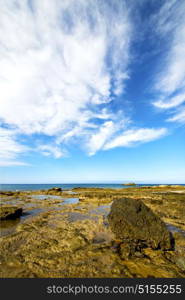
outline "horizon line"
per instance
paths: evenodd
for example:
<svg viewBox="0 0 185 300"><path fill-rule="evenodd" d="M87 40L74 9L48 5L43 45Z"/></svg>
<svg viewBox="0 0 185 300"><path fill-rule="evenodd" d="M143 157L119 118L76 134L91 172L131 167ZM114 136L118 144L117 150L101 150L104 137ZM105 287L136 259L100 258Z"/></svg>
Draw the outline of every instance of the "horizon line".
<svg viewBox="0 0 185 300"><path fill-rule="evenodd" d="M31 182L33 183L0 183L0 185L6 185L4 184L13 185L20 185L27 184L31 185L35 184L42 185L48 184L46 185L52 185L72 184L126 184L130 183L141 184L162 184L169 185L169 184L173 185L182 184L180 185L185 184L185 183L183 183L177 182L179 183L172 182L174 183L166 182L147 182L129 181L123 182L125 181L119 182L113 182L109 181L111 182L67 182L63 183L59 182L50 183L46 182L36 183Z"/></svg>

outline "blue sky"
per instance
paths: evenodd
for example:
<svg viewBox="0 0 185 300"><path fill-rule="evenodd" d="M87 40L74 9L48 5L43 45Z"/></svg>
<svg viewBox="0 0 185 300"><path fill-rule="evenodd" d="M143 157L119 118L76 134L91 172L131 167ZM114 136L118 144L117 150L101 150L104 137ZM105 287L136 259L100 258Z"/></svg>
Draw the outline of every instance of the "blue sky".
<svg viewBox="0 0 185 300"><path fill-rule="evenodd" d="M125 0L66 0L62 1L52 0L37 1L33 0L1 0L0 25L0 89L1 93L0 106L0 183L40 183L115 182L130 181L154 183L185 183L185 18L185 1L173 0L164 1L154 0L129 1Z"/></svg>

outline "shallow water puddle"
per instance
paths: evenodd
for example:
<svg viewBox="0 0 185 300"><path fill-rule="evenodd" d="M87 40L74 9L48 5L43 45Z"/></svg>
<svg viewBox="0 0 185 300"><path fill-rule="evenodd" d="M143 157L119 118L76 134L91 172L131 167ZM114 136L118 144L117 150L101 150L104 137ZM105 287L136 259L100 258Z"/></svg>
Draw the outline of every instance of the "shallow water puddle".
<svg viewBox="0 0 185 300"><path fill-rule="evenodd" d="M62 200L61 204L60 202L61 205L66 204L77 204L79 202L79 198L73 197L69 198L65 198L61 196L49 195L32 195L32 199L33 198L40 200L46 200L51 199L51 200L53 199L58 200Z"/></svg>
<svg viewBox="0 0 185 300"><path fill-rule="evenodd" d="M47 209L35 208L24 212L23 211L23 215L19 218L22 220L24 220L29 217L35 216L42 212L47 211Z"/></svg>
<svg viewBox="0 0 185 300"><path fill-rule="evenodd" d="M32 203L24 203L23 205L23 209L26 209L33 208L33 209L38 207L40 205L34 202L30 202Z"/></svg>
<svg viewBox="0 0 185 300"><path fill-rule="evenodd" d="M0 227L1 227L0 230L0 237L1 237L11 234L15 231L16 227L20 222L20 219L18 218L14 220L1 221L0 224L1 222Z"/></svg>
<svg viewBox="0 0 185 300"><path fill-rule="evenodd" d="M73 222L81 220L91 219L92 221L92 219L97 220L97 217L84 214L77 212L69 212L68 215L68 220L69 222Z"/></svg>
<svg viewBox="0 0 185 300"><path fill-rule="evenodd" d="M40 195L31 195L31 197L39 200L52 199L57 199L61 200L64 199L60 196L52 195L46 195L42 194Z"/></svg>
<svg viewBox="0 0 185 300"><path fill-rule="evenodd" d="M110 205L101 205L101 206L91 209L90 207L89 211L85 214L80 212L69 212L68 214L68 218L69 222L73 222L81 220L89 219L91 220L95 220L97 221L100 215L101 216L106 217L108 214L110 210ZM80 209L80 207L77 208Z"/></svg>
<svg viewBox="0 0 185 300"><path fill-rule="evenodd" d="M70 191L66 191L65 190L63 191L69 194L73 195L78 194L76 192L69 190Z"/></svg>
<svg viewBox="0 0 185 300"><path fill-rule="evenodd" d="M5 198L0 198L0 203L4 205L8 205L6 204L11 205L17 205L22 203L22 199L20 198L7 198L9 199Z"/></svg>
<svg viewBox="0 0 185 300"><path fill-rule="evenodd" d="M102 215L107 216L110 210L111 204L107 204L109 205L101 205L93 209L89 210L89 213L94 214Z"/></svg>
<svg viewBox="0 0 185 300"><path fill-rule="evenodd" d="M185 231L175 226L170 224L166 224L167 227L169 231L171 231L173 233L177 232L183 234L181 235L185 236Z"/></svg>
<svg viewBox="0 0 185 300"><path fill-rule="evenodd" d="M28 211L23 212L22 216L19 217L21 218L17 218L14 220L5 220L1 221L0 228L0 235L1 237L4 236L14 233L16 229L17 225L18 225L23 222L27 218L35 216L40 213L46 211L46 209L36 208L37 209L32 209Z"/></svg>
<svg viewBox="0 0 185 300"><path fill-rule="evenodd" d="M77 204L79 202L79 198L64 198L66 199L63 198L64 201L61 203L62 205L65 204Z"/></svg>
<svg viewBox="0 0 185 300"><path fill-rule="evenodd" d="M50 210L61 210L62 208L61 206L67 204L75 204L79 202L79 198L66 198L66 199L59 196L45 195L35 195L38 196L42 196L38 198L43 200L45 199L45 196L50 196L47 198L51 199L49 198L64 200L60 203L58 203L60 206L60 207L39 208L37 208L37 203L27 203L23 205L23 215L18 218L14 220L10 220L2 221L1 224L0 236L5 236L13 233L14 232L15 232L17 225L24 221L26 219L37 215L43 212L46 212ZM78 216L70 215L71 221L79 219L79 218L82 219L83 217ZM33 209L28 210L26 209L31 208ZM79 213L79 215L83 215L81 214Z"/></svg>

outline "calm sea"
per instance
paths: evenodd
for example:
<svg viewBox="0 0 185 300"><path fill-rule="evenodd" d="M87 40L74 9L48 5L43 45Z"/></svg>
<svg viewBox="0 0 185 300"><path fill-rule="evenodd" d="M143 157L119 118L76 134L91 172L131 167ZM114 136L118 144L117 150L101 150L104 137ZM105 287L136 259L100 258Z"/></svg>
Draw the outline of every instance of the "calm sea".
<svg viewBox="0 0 185 300"><path fill-rule="evenodd" d="M55 187L61 187L61 188L66 190L70 190L77 187L94 188L107 188L116 189L125 188L128 186L124 186L121 184L87 184L79 183L81 184L76 183L78 184L0 184L0 190L13 190L11 191L20 190L36 190L47 189ZM138 188L140 186L150 186L159 185L157 184L137 184ZM181 184L179 185L185 186L185 184Z"/></svg>

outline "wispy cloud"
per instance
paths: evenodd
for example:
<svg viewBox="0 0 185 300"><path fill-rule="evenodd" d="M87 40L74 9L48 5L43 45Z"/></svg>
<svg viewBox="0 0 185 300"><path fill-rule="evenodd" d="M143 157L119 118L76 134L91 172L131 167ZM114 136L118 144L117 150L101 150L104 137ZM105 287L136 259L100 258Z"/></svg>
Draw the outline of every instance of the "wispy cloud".
<svg viewBox="0 0 185 300"><path fill-rule="evenodd" d="M171 117L168 119L168 121L173 122L185 123L185 107L182 108L177 110L175 114Z"/></svg>
<svg viewBox="0 0 185 300"><path fill-rule="evenodd" d="M167 109L176 107L183 103L185 100L185 91L184 93L180 93L180 94L170 98L170 97L166 100L168 101L160 100L159 100L153 103L155 106L163 109Z"/></svg>
<svg viewBox="0 0 185 300"><path fill-rule="evenodd" d="M168 46L168 50L162 58L161 65L161 71L158 75L156 81L156 85L155 87L158 92L160 92L160 99L152 103L157 107L164 109L168 109L176 107L181 105L185 100L185 17L184 19L185 11L185 1L171 0L166 2L165 2L160 11L154 18L155 27L157 32L164 40ZM183 119L178 114L171 118L170 117L170 121L178 121ZM181 109L183 110L181 114L182 116L184 113L184 108L182 105Z"/></svg>
<svg viewBox="0 0 185 300"><path fill-rule="evenodd" d="M93 131L93 118L102 119L105 115L104 111L106 104L114 100L114 97L123 92L125 82L128 78L129 48L131 33L131 25L127 8L124 1L116 1L82 0L76 1L72 0L62 1L53 0L37 1L1 1L0 31L1 43L0 53L1 57L0 66L0 84L1 96L0 119L7 124L14 126L23 134L41 134L56 137L57 141L63 141L67 138L82 134L87 130ZM59 157L56 151L48 151ZM108 122L112 120L107 118Z"/></svg>
<svg viewBox="0 0 185 300"><path fill-rule="evenodd" d="M45 156L54 156L56 158L60 158L64 156L64 154L61 150L60 148L55 145L48 144L50 145L45 144L43 145L41 145L37 148L39 151L40 152Z"/></svg>
<svg viewBox="0 0 185 300"><path fill-rule="evenodd" d="M93 155L99 150L103 149L103 147L107 141L109 139L113 136L118 129L118 125L116 124L112 121L106 121L99 129L97 132L92 135L88 142L88 146L87 144L89 155Z"/></svg>
<svg viewBox="0 0 185 300"><path fill-rule="evenodd" d="M138 144L143 143L149 142L160 138L166 135L167 133L167 129L165 128L153 129L155 128L142 128L138 129L130 130L123 132L123 133L104 145L104 150L113 149L111 148L120 147L130 147Z"/></svg>
<svg viewBox="0 0 185 300"><path fill-rule="evenodd" d="M1 95L0 118L1 123L14 130L4 131L4 141L1 156L7 158L7 164L23 164L17 160L20 154L28 150L16 140L22 135L33 141L35 137L42 136L41 140L33 145L33 151L37 151L44 155L59 158L65 156L65 146L75 140L91 155L100 150L107 150L115 147L133 145L134 143L150 141L163 135L165 129L145 129L129 130L130 120L124 111L125 107L124 94L126 84L130 78L131 46L134 31L131 13L134 9L134 4L130 10L129 1L75 0L46 0L42 1L32 0L28 1L24 0L2 0L0 14L0 87ZM160 73L156 86L161 92L161 97L156 106L173 107L183 102L180 89L178 95L172 95L176 90L182 88L183 76L182 60L181 45L183 38L183 21L182 24L173 28L174 36L170 54L166 61L165 70ZM162 32L162 27L169 31L168 19L163 20L163 12L161 11L160 22L158 30ZM121 105L116 105L116 101L122 95ZM173 74L178 68L175 79ZM141 137L142 133L146 133L146 137ZM166 3L166 11L170 10ZM167 103L163 101L167 95ZM172 98L168 104L168 97ZM176 58L176 64L172 61ZM168 73L167 78L164 73Z"/></svg>
<svg viewBox="0 0 185 300"><path fill-rule="evenodd" d="M13 130L9 130L5 128L1 128L0 126L0 166L20 165L27 165L27 163L20 161L19 160L19 156L24 153L28 151L29 149L28 147L21 144L15 139L15 133Z"/></svg>

